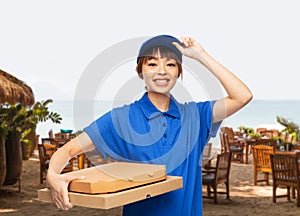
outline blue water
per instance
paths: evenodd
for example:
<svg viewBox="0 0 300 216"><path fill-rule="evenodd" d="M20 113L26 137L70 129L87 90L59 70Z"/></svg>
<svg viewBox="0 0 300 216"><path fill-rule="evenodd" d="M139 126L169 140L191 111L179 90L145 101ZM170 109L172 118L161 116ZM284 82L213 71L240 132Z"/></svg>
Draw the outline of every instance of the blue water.
<svg viewBox="0 0 300 216"><path fill-rule="evenodd" d="M256 128L255 127L261 124L277 124L276 116L280 116L288 119L300 125L300 113L299 115L300 107L300 100L286 101L274 101L254 100L241 110L232 116L226 119L225 123L232 126L236 128L241 125L252 127Z"/></svg>
<svg viewBox="0 0 300 216"><path fill-rule="evenodd" d="M261 100L252 100L248 105L238 112L226 119L223 123L223 125L230 126L236 129L237 127L242 125L247 127L251 127L255 128L260 125L267 124L277 124L276 120L276 116L280 116L288 119L300 125L300 117L299 113L300 107L300 100L283 101ZM59 132L60 129L73 129L74 131L81 130L90 122L87 122L81 125L77 125L77 128L74 127L73 106L73 101L54 101L49 107L50 111L54 111L62 115L63 120L61 124L54 124L51 122L41 123L38 125L37 132L42 137L48 137L48 132L51 128L54 133ZM111 104L107 102L100 101L95 104L96 110L94 114L95 118L96 118L103 114L111 108Z"/></svg>

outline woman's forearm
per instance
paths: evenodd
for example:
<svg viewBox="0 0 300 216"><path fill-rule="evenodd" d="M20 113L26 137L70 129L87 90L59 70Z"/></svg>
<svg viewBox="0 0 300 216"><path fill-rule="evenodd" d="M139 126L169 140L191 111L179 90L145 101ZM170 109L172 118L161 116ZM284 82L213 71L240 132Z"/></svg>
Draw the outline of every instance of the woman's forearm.
<svg viewBox="0 0 300 216"><path fill-rule="evenodd" d="M54 172L58 174L62 171L64 167L68 164L69 160L78 155L84 152L90 151L90 150L94 149L94 146L92 142L86 133L83 132L83 133L73 139L60 148L55 152L51 158L49 166L48 172Z"/></svg>
<svg viewBox="0 0 300 216"><path fill-rule="evenodd" d="M68 163L71 158L72 158L69 154L67 150L68 149L61 147L63 148L60 148L55 152L51 158L49 165L48 172L53 172L57 174L60 174L61 172Z"/></svg>

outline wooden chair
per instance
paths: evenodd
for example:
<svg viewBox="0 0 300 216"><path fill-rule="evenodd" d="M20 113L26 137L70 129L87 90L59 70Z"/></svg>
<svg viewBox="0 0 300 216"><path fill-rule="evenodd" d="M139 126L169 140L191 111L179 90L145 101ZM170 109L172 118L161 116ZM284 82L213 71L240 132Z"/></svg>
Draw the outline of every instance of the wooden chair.
<svg viewBox="0 0 300 216"><path fill-rule="evenodd" d="M43 176L46 175L47 171L46 159L45 159L44 155L45 155L43 146L40 143L38 146L39 159L40 165L40 182L42 185L43 181L44 180L47 178Z"/></svg>
<svg viewBox="0 0 300 216"><path fill-rule="evenodd" d="M38 147L39 156L40 166L40 183L43 184L43 181L46 180L46 176L49 165L49 158L47 154L46 155L46 150L44 146L41 144L39 144Z"/></svg>
<svg viewBox="0 0 300 216"><path fill-rule="evenodd" d="M214 199L214 203L217 204L217 194L226 194L226 198L230 200L229 183L229 177L231 162L231 153L229 152L225 152L218 155L217 156L216 167L210 167L210 169L206 170L202 170L202 185L206 185L207 187L207 196L202 196L205 198L210 198ZM223 192L217 190L218 185L224 183L226 187L226 191L225 192L221 191ZM211 192L211 187L213 190L214 196L212 197L210 196L212 191Z"/></svg>
<svg viewBox="0 0 300 216"><path fill-rule="evenodd" d="M226 127L221 127L220 131L224 134L225 132L228 136L229 141L237 141L236 137L235 139L235 134L232 127L230 127L224 126Z"/></svg>
<svg viewBox="0 0 300 216"><path fill-rule="evenodd" d="M300 180L299 163L297 158L289 155L279 154L272 154L271 157L271 162L273 181L273 202L276 203L276 198L285 197L287 197L287 200L290 201L290 189L292 188L297 190L297 197L296 202L298 207L300 207ZM287 193L283 195L276 195L276 189L280 186L285 186L287 189Z"/></svg>
<svg viewBox="0 0 300 216"><path fill-rule="evenodd" d="M252 147L253 153L254 173L254 185L257 185L258 182L266 182L267 185L269 185L269 174L272 173L270 158L270 154L274 154L274 147L270 146L262 145L257 145ZM258 176L259 173L263 173L264 177L263 179L259 179Z"/></svg>
<svg viewBox="0 0 300 216"><path fill-rule="evenodd" d="M70 138L66 136L66 134L61 133L57 133L53 136L55 137L54 139L56 140L58 147L61 147L69 141L70 141Z"/></svg>
<svg viewBox="0 0 300 216"><path fill-rule="evenodd" d="M54 134L52 129L50 129L48 133L49 138L54 139Z"/></svg>
<svg viewBox="0 0 300 216"><path fill-rule="evenodd" d="M56 151L58 147L59 147L57 142L56 139L52 138L42 138L41 141L43 145L46 144L51 144L52 146L56 146L56 150L55 148Z"/></svg>
<svg viewBox="0 0 300 216"><path fill-rule="evenodd" d="M50 161L50 159L57 149L57 146L50 143L44 143L42 144L45 150L45 155Z"/></svg>
<svg viewBox="0 0 300 216"><path fill-rule="evenodd" d="M264 128L260 127L262 128L257 128L256 131L258 133L260 133L264 131L267 131L267 128Z"/></svg>
<svg viewBox="0 0 300 216"><path fill-rule="evenodd" d="M46 178L46 174L49 166L49 162L52 156L58 148L58 144L55 139L49 138L42 138L42 142L38 147L39 151L40 169L40 179L41 185ZM73 163L74 159L72 158L62 171L61 173L65 173L68 172L73 171Z"/></svg>
<svg viewBox="0 0 300 216"><path fill-rule="evenodd" d="M51 158L54 153L57 149L57 146L54 139L50 138L42 138L42 143L38 145L39 158L40 162L40 183L42 184L45 179L46 181L46 175L49 165L50 158Z"/></svg>
<svg viewBox="0 0 300 216"><path fill-rule="evenodd" d="M273 131L271 130L263 130L265 131L261 131L258 133L262 136L261 137L273 138Z"/></svg>
<svg viewBox="0 0 300 216"><path fill-rule="evenodd" d="M272 130L273 137L279 137L279 130L277 129L270 129L271 132Z"/></svg>
<svg viewBox="0 0 300 216"><path fill-rule="evenodd" d="M75 134L71 133L56 133L55 136L56 139L62 139L69 140L74 138L75 136Z"/></svg>
<svg viewBox="0 0 300 216"><path fill-rule="evenodd" d="M202 155L202 166L208 166L206 165L210 166L211 164L211 155L212 143L207 143L204 148Z"/></svg>
<svg viewBox="0 0 300 216"><path fill-rule="evenodd" d="M221 152L231 152L232 154L232 160L235 161L242 163L243 163L244 153L244 144L238 141L229 140L229 137L227 133L224 133L220 131L221 147Z"/></svg>
<svg viewBox="0 0 300 216"><path fill-rule="evenodd" d="M291 143L293 140L293 135L291 134L289 134L285 132L281 132L280 137L283 143L284 142Z"/></svg>

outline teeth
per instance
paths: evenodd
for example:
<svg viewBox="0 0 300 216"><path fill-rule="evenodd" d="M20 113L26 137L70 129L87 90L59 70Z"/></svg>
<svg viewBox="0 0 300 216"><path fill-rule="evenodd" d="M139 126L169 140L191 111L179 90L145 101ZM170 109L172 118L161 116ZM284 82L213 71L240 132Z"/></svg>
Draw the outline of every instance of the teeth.
<svg viewBox="0 0 300 216"><path fill-rule="evenodd" d="M167 80L156 80L156 82L162 83L167 82Z"/></svg>

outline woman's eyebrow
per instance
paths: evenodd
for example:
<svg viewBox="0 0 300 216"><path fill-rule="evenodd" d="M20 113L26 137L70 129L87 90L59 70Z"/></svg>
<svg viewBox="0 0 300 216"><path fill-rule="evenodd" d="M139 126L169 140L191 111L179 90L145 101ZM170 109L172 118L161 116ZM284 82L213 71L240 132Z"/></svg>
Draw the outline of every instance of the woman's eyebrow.
<svg viewBox="0 0 300 216"><path fill-rule="evenodd" d="M157 60L161 58L166 58L167 61L172 60L177 61L175 59L171 58L169 58L162 56L159 57L151 56L149 60L153 60L151 59Z"/></svg>
<svg viewBox="0 0 300 216"><path fill-rule="evenodd" d="M155 59L153 60L158 60L159 58L154 56L150 56L149 60Z"/></svg>
<svg viewBox="0 0 300 216"><path fill-rule="evenodd" d="M156 57L158 56L149 56L149 59L148 57L147 61L154 60L156 61L160 59L161 58L166 58L166 60L167 62L171 61L175 61L176 63L176 60L172 58L168 58L163 56Z"/></svg>

